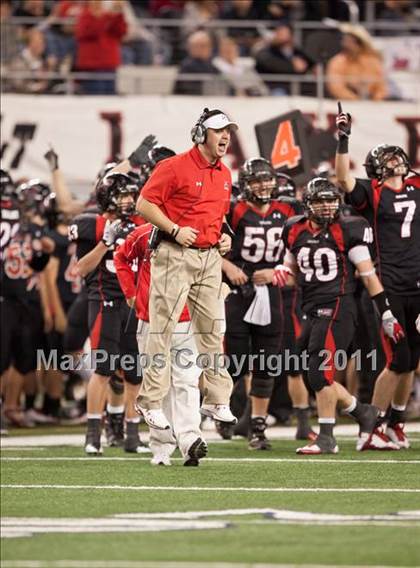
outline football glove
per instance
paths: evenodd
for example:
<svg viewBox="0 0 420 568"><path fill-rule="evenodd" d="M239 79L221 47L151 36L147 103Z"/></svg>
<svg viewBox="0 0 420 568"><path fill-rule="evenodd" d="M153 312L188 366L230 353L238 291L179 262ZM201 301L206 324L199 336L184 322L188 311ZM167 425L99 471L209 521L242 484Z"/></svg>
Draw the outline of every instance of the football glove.
<svg viewBox="0 0 420 568"><path fill-rule="evenodd" d="M291 270L287 266L283 265L277 265L274 269L274 273L273 277L272 284L281 288L285 286L289 276L293 274Z"/></svg>
<svg viewBox="0 0 420 568"><path fill-rule="evenodd" d="M58 164L58 155L51 146L50 149L44 154L44 158L45 158L47 162L51 172L53 172L58 169L59 165Z"/></svg>
<svg viewBox="0 0 420 568"><path fill-rule="evenodd" d="M382 327L384 332L394 343L398 343L402 339L406 336L405 335L402 327L390 310L388 310L382 314Z"/></svg>
<svg viewBox="0 0 420 568"><path fill-rule="evenodd" d="M108 219L105 225L103 234L102 241L108 248L112 246L116 240L121 223L121 220L119 219L112 221Z"/></svg>
<svg viewBox="0 0 420 568"><path fill-rule="evenodd" d="M351 133L351 129L352 121L351 115L342 111L341 103L338 101L338 113L336 117L336 124L338 131L338 137L349 137Z"/></svg>
<svg viewBox="0 0 420 568"><path fill-rule="evenodd" d="M420 334L420 313L417 318L415 324L416 322L416 328L418 333Z"/></svg>
<svg viewBox="0 0 420 568"><path fill-rule="evenodd" d="M147 135L140 144L130 155L128 159L130 164L133 168L137 168L146 163L147 161L149 151L157 144L156 136L152 135Z"/></svg>

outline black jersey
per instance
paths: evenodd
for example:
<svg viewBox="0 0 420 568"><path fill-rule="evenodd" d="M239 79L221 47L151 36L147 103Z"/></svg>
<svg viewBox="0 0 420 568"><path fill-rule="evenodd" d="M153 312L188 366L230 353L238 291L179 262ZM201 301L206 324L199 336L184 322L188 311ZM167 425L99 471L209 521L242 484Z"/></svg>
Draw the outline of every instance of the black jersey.
<svg viewBox="0 0 420 568"><path fill-rule="evenodd" d="M254 271L269 268L273 268L282 261L284 254L284 249L281 237L283 229L287 220L301 212L301 205L297 200L285 197L283 201L272 201L267 212L263 214L258 209L248 202L242 201L234 203L228 216L228 220L235 234L232 243L232 250L227 258L246 273L250 278Z"/></svg>
<svg viewBox="0 0 420 568"><path fill-rule="evenodd" d="M55 230L51 230L48 235L55 242L55 248L53 254L59 261L59 265L57 277L57 285L60 297L62 303L68 305L73 302L81 291L82 287L82 280L76 268L77 262L76 251L77 245L73 242L69 242L68 236L62 234Z"/></svg>
<svg viewBox="0 0 420 568"><path fill-rule="evenodd" d="M348 196L350 203L373 225L379 276L386 291L398 295L415 295L420 294L420 176L412 176L405 179L401 189L395 190L389 187L385 183L381 185L375 180L357 179L353 190Z"/></svg>
<svg viewBox="0 0 420 568"><path fill-rule="evenodd" d="M97 267L85 277L88 293L89 300L106 301L108 302L119 299L124 299L124 295L119 284L113 259L114 251L115 246L111 246L105 254ZM85 213L76 217L69 229L69 239L77 244L76 254L78 259L83 257L92 250L102 239L105 225L107 220L103 215L92 213ZM133 228L144 223L143 219L137 216L133 216L128 221L123 221L123 225ZM117 245L121 243L117 241Z"/></svg>
<svg viewBox="0 0 420 568"><path fill-rule="evenodd" d="M44 228L38 225L32 223L25 226L17 224L18 228L14 233L14 224L12 230L13 234L8 242L6 247L1 251L1 292L3 296L10 297L15 297L29 301L39 301L39 275L31 266L34 260L34 255L41 256L45 255L39 251L39 239L45 234ZM34 252L34 240L38 243L36 247L37 252ZM46 262L42 265L45 266Z"/></svg>
<svg viewBox="0 0 420 568"><path fill-rule="evenodd" d="M315 232L307 218L303 216L293 219L286 225L282 237L286 248L293 255L298 267L297 281L302 293L302 307L304 312L309 313L318 308L326 308L320 315L332 316L337 308L340 297L354 293L356 287L355 268L348 256L349 251L355 247L361 245L367 246L372 240L372 230L366 221L360 217L345 217L341 215L338 220L326 228Z"/></svg>

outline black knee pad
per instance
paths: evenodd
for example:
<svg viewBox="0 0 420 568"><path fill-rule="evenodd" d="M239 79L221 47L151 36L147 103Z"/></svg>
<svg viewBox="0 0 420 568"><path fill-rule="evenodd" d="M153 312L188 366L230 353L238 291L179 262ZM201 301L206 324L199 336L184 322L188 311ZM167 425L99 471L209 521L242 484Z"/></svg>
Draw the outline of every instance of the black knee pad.
<svg viewBox="0 0 420 568"><path fill-rule="evenodd" d="M274 377L267 376L266 374L261 374L257 372L254 372L252 377L250 393L251 396L255 396L257 398L270 398L273 391L274 385Z"/></svg>
<svg viewBox="0 0 420 568"><path fill-rule="evenodd" d="M110 379L110 387L114 394L118 395L122 395L124 392L124 382L122 378L115 374L113 374Z"/></svg>

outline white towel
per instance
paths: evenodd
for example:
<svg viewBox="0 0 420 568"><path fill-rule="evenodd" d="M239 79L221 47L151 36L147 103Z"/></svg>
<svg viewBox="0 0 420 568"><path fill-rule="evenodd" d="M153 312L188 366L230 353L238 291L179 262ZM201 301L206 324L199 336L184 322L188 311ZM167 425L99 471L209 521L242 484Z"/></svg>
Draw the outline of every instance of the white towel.
<svg viewBox="0 0 420 568"><path fill-rule="evenodd" d="M255 296L248 310L243 319L245 322L256 325L265 326L271 324L271 315L269 291L267 285L263 285L261 286L254 286L255 292Z"/></svg>

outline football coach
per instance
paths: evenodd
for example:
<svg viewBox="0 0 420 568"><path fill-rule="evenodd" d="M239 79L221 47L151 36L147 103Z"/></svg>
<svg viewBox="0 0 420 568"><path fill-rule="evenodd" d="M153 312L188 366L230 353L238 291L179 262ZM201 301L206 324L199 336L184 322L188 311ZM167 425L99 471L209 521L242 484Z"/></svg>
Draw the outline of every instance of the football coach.
<svg viewBox="0 0 420 568"><path fill-rule="evenodd" d="M150 328L146 351L150 361L155 361L154 357L164 355L164 364L151 364L145 369L136 407L150 427L165 429L171 427L162 410L162 401L170 387L170 367L168 363L170 339L186 302L190 312L197 348L203 362L202 385L203 402L200 413L220 421L235 423L236 419L230 411L229 403L233 382L226 369L214 363L223 352L224 314L221 290L222 256L230 250L231 238L224 218L229 209L231 193L231 172L221 161L228 148L232 131L239 127L221 111L206 108L192 129L191 136L194 146L187 152L171 157L160 162L143 188L137 204L139 214L158 228L157 246L151 258L150 315Z"/></svg>

